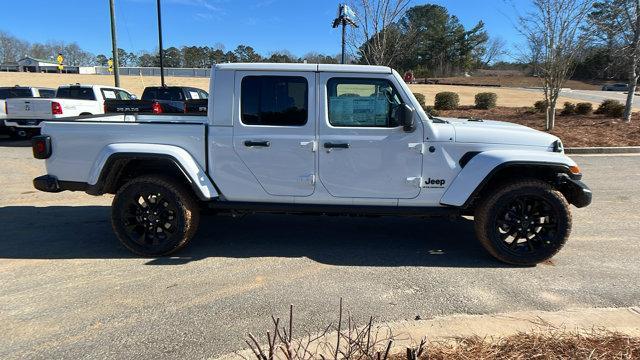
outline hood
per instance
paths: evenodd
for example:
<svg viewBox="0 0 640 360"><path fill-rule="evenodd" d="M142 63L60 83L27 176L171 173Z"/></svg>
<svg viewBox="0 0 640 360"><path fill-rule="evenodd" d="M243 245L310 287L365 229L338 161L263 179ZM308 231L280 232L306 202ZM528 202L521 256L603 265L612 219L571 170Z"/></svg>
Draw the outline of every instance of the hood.
<svg viewBox="0 0 640 360"><path fill-rule="evenodd" d="M487 120L472 120L456 118L439 118L447 121L452 124L455 130L455 141L461 143L477 143L533 146L549 148L559 137L521 125L506 122Z"/></svg>

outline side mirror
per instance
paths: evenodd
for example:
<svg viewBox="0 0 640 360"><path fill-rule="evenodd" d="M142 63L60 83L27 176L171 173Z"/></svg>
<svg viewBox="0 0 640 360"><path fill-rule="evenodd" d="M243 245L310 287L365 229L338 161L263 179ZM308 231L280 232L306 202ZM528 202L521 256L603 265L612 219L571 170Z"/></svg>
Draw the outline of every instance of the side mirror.
<svg viewBox="0 0 640 360"><path fill-rule="evenodd" d="M136 95L132 94L131 95L131 100L137 100L138 99Z"/></svg>
<svg viewBox="0 0 640 360"><path fill-rule="evenodd" d="M406 104L402 104L398 110L399 123L403 126L403 130L406 132L412 132L416 130L415 110Z"/></svg>

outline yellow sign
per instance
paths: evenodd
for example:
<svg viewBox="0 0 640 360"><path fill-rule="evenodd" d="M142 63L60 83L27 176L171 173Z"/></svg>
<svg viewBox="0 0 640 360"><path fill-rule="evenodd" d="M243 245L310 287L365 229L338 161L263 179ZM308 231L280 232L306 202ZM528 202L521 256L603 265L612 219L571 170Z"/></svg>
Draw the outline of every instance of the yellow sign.
<svg viewBox="0 0 640 360"><path fill-rule="evenodd" d="M109 59L108 62L108 70L111 74L113 71L113 64L114 64L112 59Z"/></svg>
<svg viewBox="0 0 640 360"><path fill-rule="evenodd" d="M64 60L64 56L63 58L62 54L58 54L57 59L58 64L61 65L62 65L62 64Z"/></svg>

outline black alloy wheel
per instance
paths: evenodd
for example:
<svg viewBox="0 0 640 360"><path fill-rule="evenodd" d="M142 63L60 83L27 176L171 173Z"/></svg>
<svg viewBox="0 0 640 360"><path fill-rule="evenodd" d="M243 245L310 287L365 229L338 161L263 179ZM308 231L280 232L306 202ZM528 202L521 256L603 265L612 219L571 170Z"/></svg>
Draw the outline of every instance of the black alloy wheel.
<svg viewBox="0 0 640 360"><path fill-rule="evenodd" d="M112 226L122 244L134 253L145 256L160 256L169 254L178 250L189 242L197 229L199 218L199 207L191 192L182 185L174 180L158 176L149 176L134 179L123 186L115 196L112 207Z"/></svg>
<svg viewBox="0 0 640 360"><path fill-rule="evenodd" d="M515 182L501 186L480 201L475 211L475 226L476 234L480 242L487 251L497 259L506 263L518 265L533 265L547 260L554 256L565 244L570 234L572 221L568 203L562 194L547 183L541 180L529 179Z"/></svg>

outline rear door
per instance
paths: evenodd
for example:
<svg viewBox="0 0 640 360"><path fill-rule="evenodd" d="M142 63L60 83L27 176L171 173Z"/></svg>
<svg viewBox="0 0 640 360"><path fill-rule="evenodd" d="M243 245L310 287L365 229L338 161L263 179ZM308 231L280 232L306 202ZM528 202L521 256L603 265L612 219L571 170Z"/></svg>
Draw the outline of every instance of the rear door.
<svg viewBox="0 0 640 360"><path fill-rule="evenodd" d="M398 91L399 87L391 74L352 74L338 75L327 73L321 73L320 80L321 95L320 100L323 105L318 121L319 133L319 172L320 180L330 194L336 197L355 198L407 199L417 197L420 191L420 179L422 171L422 156L423 128L419 124L414 132L405 132L397 119L397 110L406 101Z"/></svg>
<svg viewBox="0 0 640 360"><path fill-rule="evenodd" d="M316 177L315 157L316 93L315 73L297 72L247 72L237 71L235 77L235 85L237 102L234 117L234 149L243 162L253 174L266 193L272 195L295 196L309 196L314 192Z"/></svg>

